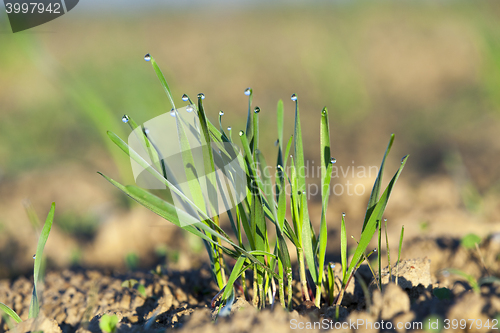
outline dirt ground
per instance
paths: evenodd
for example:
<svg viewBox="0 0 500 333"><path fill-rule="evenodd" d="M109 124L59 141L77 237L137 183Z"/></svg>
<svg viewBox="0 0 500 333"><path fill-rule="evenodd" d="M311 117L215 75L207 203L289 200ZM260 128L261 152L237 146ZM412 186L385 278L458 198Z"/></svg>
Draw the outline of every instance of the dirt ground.
<svg viewBox="0 0 500 333"><path fill-rule="evenodd" d="M324 329L336 323L380 323L415 325L437 318L453 320L472 319L484 323L488 320L492 321L500 311L500 285L484 284L477 293L472 291L470 286L462 280L438 271L450 264L456 264L456 268L479 271L483 270L475 254L457 246L457 239L414 239L407 251L422 252L426 249L438 249L443 259L434 263L428 258L404 260L399 264L398 285L393 282L389 284L388 268L382 272L382 293L373 283L370 271L366 265L359 268L355 281L349 287L336 321L335 308L325 305L320 309L301 301L299 291L294 294L294 311L286 312L279 306L259 312L240 296L233 307L231 315L214 321L215 309L210 308L211 299L217 291L206 266L197 270L142 272L122 274L92 270L67 270L49 273L46 277L42 297L43 301L42 314L35 320L27 320L32 287L31 281L23 277L13 281L3 280L0 284L0 298L16 310L24 321L13 328L11 332L33 332L41 329L44 333L59 332L100 332L99 321L103 314L116 314L119 319L116 332L155 332L174 329L184 332L202 331L207 332L291 332L301 327L309 328L311 324L311 331L319 331L319 322ZM484 241L480 251L489 255L484 259L486 266L492 255L496 257L500 254L500 242L498 234ZM128 279L135 279L145 287L145 296L136 289L121 284ZM450 294L443 298L436 291L444 287L450 288ZM368 294L363 293L359 279L370 285ZM418 329L389 329L383 331L418 331ZM499 274L498 267L489 266L491 274ZM461 331L487 332L495 330L479 329ZM4 320L1 331L7 331L9 326ZM380 331L375 328L370 330L363 326L359 331ZM355 331L350 327L346 326L341 331ZM396 267L392 271L396 276Z"/></svg>
<svg viewBox="0 0 500 333"><path fill-rule="evenodd" d="M210 301L218 291L210 275L205 254L194 250L190 240L176 228L165 223L142 207L136 206L117 208L112 191L96 191L103 185L91 177L76 181L70 179L68 171L68 182L74 181L73 188L88 194L86 204L98 201L108 203L105 207L115 207L111 212L101 216L102 224L91 238L84 241L67 236L56 223L49 238L46 249L49 260L42 296L42 315L36 320L27 320L32 288L32 275L28 272L18 278L0 280L0 300L19 313L24 322L13 328L11 332L100 332L99 321L103 314L115 314L119 317L118 332L162 331L172 329L188 332L199 330L210 332L260 332L265 331L288 332L303 327L316 331L336 324L335 309L325 304L319 309L304 303L296 289L294 300L294 311L286 312L278 306L258 312L240 296L229 317L214 319ZM461 277L442 271L447 268L459 269L477 279L487 276L500 276L500 226L497 222L499 208L493 197L483 197L481 211L472 212L465 208L458 188L451 178L436 177L423 180L418 187L411 187L403 181L398 186L388 208L388 215L391 222L389 229L393 275L397 274L394 266L401 224L405 224L405 237L397 284L389 283L388 268L382 272L382 293L375 285L370 270L362 266L343 301L339 316L339 322L348 323L362 321L375 323L388 322L416 325L434 320L453 319L469 319L484 323L489 319L490 327L500 312L500 285L488 283L481 286L479 292L472 289L471 284ZM345 206L351 220L361 220L354 212L362 209L366 197L354 198L339 197L332 207ZM332 212L330 239L328 250L329 257L334 261L338 247L338 226ZM467 249L460 244L461 237L472 232L483 238L478 249ZM26 260L26 268L32 265L31 255L36 234L32 230L33 238L18 239L19 246L31 260ZM124 258L132 246L140 258L139 269L125 269ZM79 244L82 250L81 261L70 269L63 268L71 264L68 250ZM57 199L66 200L65 205L78 209L78 204L60 193L56 182L47 188ZM171 251L162 257L155 252L156 247L163 242L181 248L178 252ZM145 295L141 295L136 286L132 288L122 286L123 281L134 279L145 286ZM348 234L359 234L359 224L353 223L348 228ZM12 324L3 319L0 328L1 333L7 331ZM370 290L367 294L363 292L359 279L363 280ZM461 331L488 332L487 328L474 328ZM4 211L14 213L7 200L3 205ZM439 292L444 286L452 292L443 297ZM311 217L319 210L313 200L311 207ZM18 226L30 234L29 222ZM14 187L23 192L23 179ZM64 174L55 172L59 181L65 181ZM52 180L50 172L43 176L49 184ZM404 328L384 331L405 332ZM150 232L158 227L162 227L161 232ZM340 331L355 331L351 326ZM418 327L413 326L409 331L418 331ZM155 272L150 270L160 263ZM366 326L360 331L371 331ZM337 264L337 277L341 267Z"/></svg>

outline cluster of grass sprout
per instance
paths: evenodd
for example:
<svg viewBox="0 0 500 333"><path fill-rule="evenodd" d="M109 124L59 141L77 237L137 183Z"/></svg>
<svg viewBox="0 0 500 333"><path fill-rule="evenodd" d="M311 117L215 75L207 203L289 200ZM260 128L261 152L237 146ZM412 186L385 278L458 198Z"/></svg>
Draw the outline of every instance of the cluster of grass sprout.
<svg viewBox="0 0 500 333"><path fill-rule="evenodd" d="M35 318L38 316L40 309L39 294L39 284L42 278L42 266L43 252L52 226L55 209L55 203L53 203L47 217L46 221L40 234L35 255L33 256L34 262L34 285L29 310L28 318ZM0 303L0 309L18 324L22 321L18 314L4 303ZM31 206L27 206L27 211L30 221L34 225L38 225L38 219Z"/></svg>
<svg viewBox="0 0 500 333"><path fill-rule="evenodd" d="M299 270L298 274L303 300L313 301L318 308L326 298L332 300L334 295L332 266L324 264L327 242L327 213L332 166L337 161L330 154L329 116L326 107L320 113L320 143L319 148L321 156L321 200L322 206L319 231L314 230L308 210L304 155L298 98L294 93L290 98L295 104L295 117L294 134L286 141L283 137L284 109L283 102L279 101L277 107L277 140L278 152L275 175L271 175L259 146L259 107L252 108L252 89L248 88L244 92L248 97L248 115L246 129L239 131L238 139L243 153L246 178L246 195L242 201L226 212L236 239L232 239L221 227L219 214L211 215L206 212L212 208L197 192L196 183L190 188L191 193L183 193L167 178L163 161L151 165L114 133L108 132L109 137L132 159L150 173L170 190L196 207L200 222L189 224L182 223L182 214L178 214L173 203L137 186L129 185L125 186L104 175L106 179L133 199L172 223L200 237L205 243L211 263L212 273L220 290L213 303L219 301L221 313L227 313L235 299L236 287L248 296L251 285L253 304L258 308L275 305L276 294L282 307L292 309L293 274L288 241L292 244L297 254ZM335 304L340 305L346 288L357 269L366 258L365 252L380 224L392 190L408 158L404 157L399 168L381 195L382 177L386 158L393 144L394 136L392 134L370 197L360 237L351 261L347 262L347 242L344 213L341 218L342 242L342 288L336 292ZM213 147L217 147L224 155L223 143L233 143L230 127L227 132L222 128L221 119L223 113L219 113L219 126L214 125L207 117L203 102L205 96L199 93L196 106L187 95L183 95L182 100L191 104L187 107L196 112L199 123L199 135L207 141L203 149L203 158L208 174L215 172ZM175 116L185 173L192 173L192 159L182 122ZM154 58L147 54L144 59L151 63L172 105L172 115L178 115L168 84ZM150 140L147 132L142 126L145 148L149 153L160 155L156 145L173 143L155 143ZM122 119L134 130L139 126L126 114ZM271 239L268 232L275 228L276 238ZM216 188L215 179L206 178ZM227 263L233 263L232 268Z"/></svg>

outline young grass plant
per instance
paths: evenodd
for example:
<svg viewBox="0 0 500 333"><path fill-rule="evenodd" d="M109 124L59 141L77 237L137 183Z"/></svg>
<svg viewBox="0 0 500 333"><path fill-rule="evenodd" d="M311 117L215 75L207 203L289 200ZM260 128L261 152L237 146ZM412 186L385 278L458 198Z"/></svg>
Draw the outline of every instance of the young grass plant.
<svg viewBox="0 0 500 333"><path fill-rule="evenodd" d="M396 271L396 277L395 282L397 286L398 284L399 270L399 266L401 255L403 241L404 233L404 226L402 226L400 237L398 252L398 257Z"/></svg>
<svg viewBox="0 0 500 333"><path fill-rule="evenodd" d="M343 270L342 283L342 287L338 296L336 304L338 306L340 305L346 289L352 277L357 269L361 264L366 256L365 253L368 246L376 231L380 226L383 214L387 205L390 195L406 163L408 156L403 157L399 168L389 183L384 192L380 196L382 178L386 159L394 140L394 134L392 134L384 156L368 202L364 223L361 232L361 236L350 263L346 271ZM346 235L341 241L347 243ZM343 262L347 261L345 258Z"/></svg>
<svg viewBox="0 0 500 333"><path fill-rule="evenodd" d="M41 272L43 253L44 248L50 232L52 226L54 215L55 207L55 203L52 203L52 205L43 228L39 237L36 253L34 256L34 285L29 309L29 313L28 318L35 318L38 316L40 309L38 291L39 293L39 284L42 276ZM17 323L19 323L22 321L16 312L6 305L0 302L0 310L1 310ZM29 214L32 213L31 211L28 211ZM33 217L30 215L30 219Z"/></svg>
<svg viewBox="0 0 500 333"><path fill-rule="evenodd" d="M326 275L324 265L327 241L327 214L332 168L336 160L330 156L330 144L328 111L325 107L321 112L320 129L321 181L322 206L319 233L314 230L309 214L306 187L305 162L298 99L294 93L291 98L295 105L294 135L286 141L283 140L284 104L280 99L277 107L278 131L276 170L274 175L270 173L265 159L259 148L259 122L261 108L257 107L252 108L252 89L246 89L244 94L248 96L248 111L245 131L239 131L239 140L243 157L242 162L246 178L244 196L240 203L231 202L231 195L221 197L228 209L222 214L226 214L236 239L231 238L222 228L220 222L222 213L216 213L217 203L201 195L199 180L196 175L190 143L186 136L187 130L198 134L202 147L202 155L207 184L215 198L217 193L227 193L229 186L214 176L220 161L232 161L236 154L225 147L226 143L234 144L229 127L227 134L222 127L223 111L219 112L218 127L211 123L206 114L203 102L205 96L198 93L196 106L187 95L182 95L182 100L189 103L188 108L195 113L196 126L188 126L184 113L176 108L169 86L154 58L147 54L145 60L150 62L172 105L171 115L175 117L178 133L176 140L179 144L184 171L192 181L188 189L181 190L175 186L174 178L168 174L169 166L162 157L158 144L172 144L172 142L154 142L144 127L138 136L142 136L143 148L153 162L149 163L136 151L111 131L107 135L133 160L168 189L162 198L136 186L130 185L125 186L103 175L106 179L133 199L172 223L201 238L204 242L210 258L213 276L220 289L213 302L220 300L219 310L221 314L228 313L235 298L235 285L240 279L243 292L247 292L247 270L253 278L253 304L259 308L275 304L276 293L282 306L292 309L292 267L287 240L294 246L298 258L300 287L304 300L313 300L317 306L321 305L322 288L329 291L330 303L333 299L332 269L329 265ZM406 162L407 156L403 159L399 169L381 196L379 197L385 160L394 139L392 135L370 198L360 240L350 265L347 265L345 222L342 216L342 295L356 269L364 259L366 249L384 212L391 192ZM172 200L174 194L195 211L197 219L175 206ZM122 119L134 130L139 126L126 114ZM269 238L269 228L275 228L276 240ZM314 284L313 289L308 285L307 278L308 274ZM234 263L232 268L228 267L228 257ZM291 222L286 216L289 207ZM338 295L338 305L343 297ZM323 275L328 276L328 281L324 281ZM290 207L286 206L289 195ZM235 180L228 176L230 183Z"/></svg>

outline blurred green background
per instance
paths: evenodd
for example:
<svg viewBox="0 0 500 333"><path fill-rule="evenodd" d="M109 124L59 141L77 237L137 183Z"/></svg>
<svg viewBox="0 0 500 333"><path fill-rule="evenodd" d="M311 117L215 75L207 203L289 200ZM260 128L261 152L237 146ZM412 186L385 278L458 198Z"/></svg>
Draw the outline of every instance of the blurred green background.
<svg viewBox="0 0 500 333"><path fill-rule="evenodd" d="M261 107L262 140L268 162L274 162L276 133L275 113L277 100L284 99L288 136L293 131L293 105L289 98L292 93L299 95L307 159L318 161L319 125L321 107L327 106L331 115L332 151L340 166L379 164L390 133L396 133L396 142L388 166L391 174L404 154L412 155L404 172L402 190L395 194L395 229L410 215L417 232L420 224L461 219L485 223L485 231L498 225L497 189L500 176L500 7L499 1L342 1L331 4L300 1L290 5L281 4L231 5L151 5L146 10L100 11L98 7L85 11L83 3L61 18L30 30L12 34L4 11L0 15L0 277L29 272L38 232L29 223L22 204L28 197L43 221L52 201L57 203L55 228L47 244L48 255L54 266L78 265L123 267L136 255L143 266L166 260L181 267L192 265L192 257L179 258L179 249L200 250L190 239L179 238L179 231L161 223L154 215L128 201L97 174L96 170L127 183L133 183L128 160L105 136L108 129L125 138L130 131L120 120L125 113L141 123L169 110L169 102L152 69L142 58L150 52L160 65L180 105L183 92L193 97L203 91L209 115L214 122L220 109L225 112L223 123L237 131L246 125L247 97L242 93L247 86L254 89L254 105ZM342 196L332 204L334 217L347 209L356 227L367 199ZM431 213L444 205L451 210L464 209L464 216L438 219ZM438 205L418 215L413 209L423 200L434 201ZM440 178L448 192L431 188ZM459 198L448 206L446 200L458 194ZM331 229L338 228L338 220L332 220ZM446 232L437 227L427 232Z"/></svg>

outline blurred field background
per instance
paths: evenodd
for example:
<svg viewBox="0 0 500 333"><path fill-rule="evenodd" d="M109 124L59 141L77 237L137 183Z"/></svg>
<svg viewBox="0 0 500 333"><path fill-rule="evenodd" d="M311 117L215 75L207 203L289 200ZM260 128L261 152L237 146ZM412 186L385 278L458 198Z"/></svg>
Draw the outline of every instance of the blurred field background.
<svg viewBox="0 0 500 333"><path fill-rule="evenodd" d="M168 100L149 63L142 58L150 52L160 65L180 105L183 92L193 97L203 91L210 118L215 122L219 110L224 110L223 125L233 127L235 137L246 121L247 97L242 93L247 86L254 89L254 106L260 106L264 153L269 164L274 163L276 133L275 112L278 99L284 99L288 136L293 131L293 106L289 96L295 92L299 97L307 158L318 163L319 123L321 107L327 106L331 114L332 152L341 167L379 165L391 132L397 136L388 164L386 181L396 169L402 156L411 155L387 211L395 249L401 225L405 223L407 239L418 236L462 235L474 231L482 237L500 229L499 185L500 169L500 3L496 1L342 1L329 4L297 2L292 5L167 5L114 12L85 9L83 2L63 17L27 31L12 34L3 10L0 19L0 278L30 273L39 230L30 224L24 208L28 198L43 222L52 201L56 201L56 220L46 248L50 267L78 266L123 268L150 267L158 262L185 269L206 260L201 242L186 236L143 208L132 203L95 172L100 171L130 185L133 181L128 158L105 137L108 129L125 138L130 131L121 121L122 114L130 114L139 124L171 109ZM330 256L337 254L341 211L347 212L348 232L357 236L373 178L350 180L367 186L365 196L335 196L331 199L329 227L331 231ZM312 218L319 223L319 207L312 198Z"/></svg>

